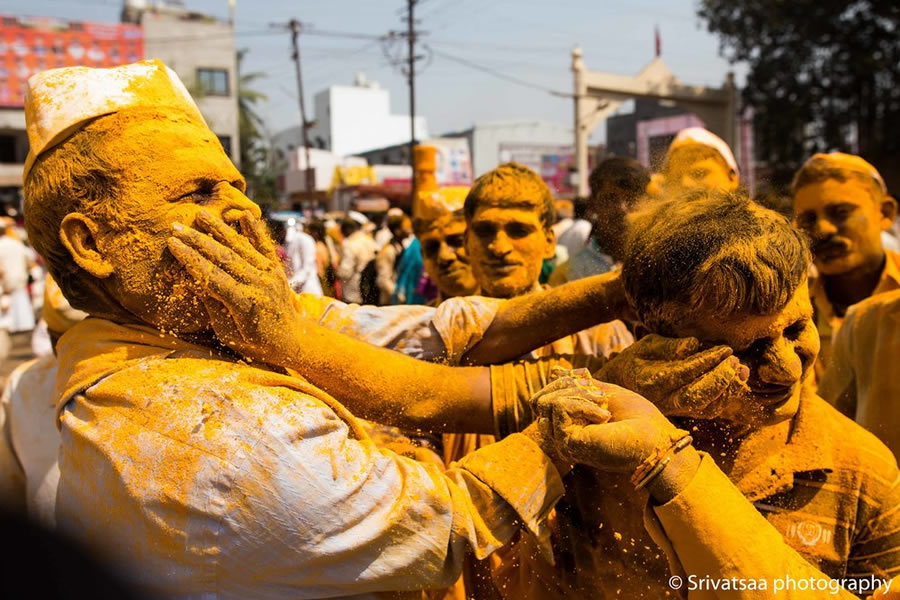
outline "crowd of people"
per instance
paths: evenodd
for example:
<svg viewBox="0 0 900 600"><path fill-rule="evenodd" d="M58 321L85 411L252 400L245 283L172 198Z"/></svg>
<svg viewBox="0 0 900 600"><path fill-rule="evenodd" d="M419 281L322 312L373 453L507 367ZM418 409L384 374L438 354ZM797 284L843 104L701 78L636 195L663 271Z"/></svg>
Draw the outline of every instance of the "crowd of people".
<svg viewBox="0 0 900 600"><path fill-rule="evenodd" d="M338 219L267 225L236 170L176 75L157 60L111 69L62 68L40 73L29 81L27 116L30 151L24 174L26 246L5 231L0 246L8 322L14 322L31 263L46 268L41 319L50 351L14 370L1 400L0 498L6 508L80 548L135 597L277 598L392 597L461 599L646 598L821 598L900 598L900 391L889 369L900 345L900 254L890 248L898 208L878 170L858 156L836 152L813 155L797 173L791 189L792 218L756 203L741 185L739 167L726 143L705 129L691 128L677 134L656 174L630 158L610 157L592 169L589 199L561 204L536 173L517 163L502 164L466 187L437 186L434 148L415 148L416 193L410 214L394 207L380 225L355 210Z"/></svg>

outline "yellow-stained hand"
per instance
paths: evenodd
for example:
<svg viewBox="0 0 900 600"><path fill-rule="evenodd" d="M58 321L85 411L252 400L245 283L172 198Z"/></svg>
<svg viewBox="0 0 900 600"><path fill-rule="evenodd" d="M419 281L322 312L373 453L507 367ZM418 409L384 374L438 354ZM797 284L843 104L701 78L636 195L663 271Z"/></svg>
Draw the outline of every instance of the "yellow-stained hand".
<svg viewBox="0 0 900 600"><path fill-rule="evenodd" d="M177 224L168 242L169 249L194 280L197 293L206 306L215 334L221 342L247 358L278 365L295 351L297 340L303 339L303 322L294 309L294 296L265 225L248 211L243 211L237 220L243 235L221 220L206 212L201 212L196 221L196 229Z"/></svg>
<svg viewBox="0 0 900 600"><path fill-rule="evenodd" d="M532 400L542 436L553 438L555 448L562 459L608 471L632 472L647 458L654 453L667 448L684 433L671 424L651 402L635 393L617 386L592 379L585 370L579 369L557 379L538 393Z"/></svg>
<svg viewBox="0 0 900 600"><path fill-rule="evenodd" d="M650 400L667 416L689 416L699 418L713 418L723 414L730 398L747 390L746 382L750 370L740 363L728 346L716 346L703 351L697 338L668 338L653 334L641 339L609 360L595 375L599 379L631 390Z"/></svg>

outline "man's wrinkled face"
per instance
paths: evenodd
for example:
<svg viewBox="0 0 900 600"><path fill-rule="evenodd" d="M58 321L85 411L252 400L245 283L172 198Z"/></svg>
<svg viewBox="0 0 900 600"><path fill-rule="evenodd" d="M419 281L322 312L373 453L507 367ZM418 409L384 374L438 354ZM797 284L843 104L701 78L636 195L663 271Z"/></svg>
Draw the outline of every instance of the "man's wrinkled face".
<svg viewBox="0 0 900 600"><path fill-rule="evenodd" d="M737 175L724 161L714 157L708 157L697 160L685 160L679 157L680 153L676 152L672 156L666 170L664 184L666 191L670 193L680 194L694 190L724 191L729 192L737 189L739 182ZM685 155L690 156L690 151Z"/></svg>
<svg viewBox="0 0 900 600"><path fill-rule="evenodd" d="M734 350L734 354L751 372L747 383L751 392L732 399L719 418L757 428L791 418L798 409L803 382L810 373L820 346L818 333L812 320L813 311L805 279L796 289L792 298L780 311L772 315L745 314L722 318L713 315L693 319L694 323L677 332L679 336L694 336L710 346L721 344L728 345Z"/></svg>
<svg viewBox="0 0 900 600"><path fill-rule="evenodd" d="M125 309L143 321L162 330L187 333L205 330L209 322L203 303L192 293L188 274L170 253L166 244L174 223L192 226L200 210L234 224L241 211L249 210L257 217L261 216L258 207L243 194L245 187L244 179L225 154L215 135L206 127L181 117L166 119L142 119L129 121L121 132L122 146L117 158L117 166L125 176L120 181L120 193L116 200L116 222L100 223L101 229L97 236L97 248L105 260L113 265L113 274L109 281L110 291ZM117 140L110 140L110 155L119 151ZM132 152L134 140L143 140L140 152Z"/></svg>
<svg viewBox="0 0 900 600"><path fill-rule="evenodd" d="M443 297L448 298L475 294L479 289L466 255L465 243L466 220L460 216L447 215L429 223L427 230L419 235L425 270L438 287Z"/></svg>
<svg viewBox="0 0 900 600"><path fill-rule="evenodd" d="M544 259L552 258L555 253L555 236L550 228L545 228L540 216L540 208L501 207L490 204L483 204L476 209L469 223L466 238L466 247L473 271L483 294L491 297L510 298L532 291L537 285Z"/></svg>
<svg viewBox="0 0 900 600"><path fill-rule="evenodd" d="M805 185L796 190L793 200L796 226L807 234L813 242L813 250L816 266L820 273L830 275L846 273L858 268L879 265L884 253L881 242L881 232L891 226L893 218L882 213L882 206L872 197L873 191L862 181L851 176L845 181L830 179Z"/></svg>

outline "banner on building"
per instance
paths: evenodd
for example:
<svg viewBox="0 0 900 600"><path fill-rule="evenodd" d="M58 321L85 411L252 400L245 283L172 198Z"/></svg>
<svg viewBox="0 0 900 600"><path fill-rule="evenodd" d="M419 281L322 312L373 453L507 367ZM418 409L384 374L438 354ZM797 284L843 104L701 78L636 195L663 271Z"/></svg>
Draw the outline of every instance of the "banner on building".
<svg viewBox="0 0 900 600"><path fill-rule="evenodd" d="M129 24L113 24L82 22L73 22L47 17L20 17L0 15L0 107L24 107L25 84L31 75L46 69L71 66L112 67L141 60L144 54L143 31L140 26Z"/></svg>
<svg viewBox="0 0 900 600"><path fill-rule="evenodd" d="M575 169L574 146L524 143L501 143L499 147L499 159L501 163L513 161L528 167L538 173L555 195L571 196L576 191L572 184L571 173Z"/></svg>

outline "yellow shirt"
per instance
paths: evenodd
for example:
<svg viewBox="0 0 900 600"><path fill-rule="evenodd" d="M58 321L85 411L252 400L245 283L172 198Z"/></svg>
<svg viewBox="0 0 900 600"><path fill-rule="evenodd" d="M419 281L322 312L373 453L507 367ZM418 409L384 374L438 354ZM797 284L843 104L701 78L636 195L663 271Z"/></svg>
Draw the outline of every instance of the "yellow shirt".
<svg viewBox="0 0 900 600"><path fill-rule="evenodd" d="M815 367L816 380L820 381L828 367L832 352L832 342L844 319L836 314L833 306L826 296L823 279L821 276L811 283L810 294L815 310L815 321L821 342L821 347ZM872 293L872 296L900 288L900 254L889 249L885 249L886 259L885 266L878 283Z"/></svg>
<svg viewBox="0 0 900 600"><path fill-rule="evenodd" d="M557 505L550 525L555 564L548 563L525 535L493 555L491 560L499 563L494 574L498 589L509 600L553 600L561 598L664 598L673 591L668 582L671 576L689 574L728 577L778 577L817 573L830 579L900 576L900 472L890 451L874 437L813 394L803 397L787 444L733 485L708 455L695 481L670 503L653 509L662 524L655 531L646 527L647 492L634 490L628 474L610 473L577 466L565 477L566 495ZM507 396L507 406L494 408L499 433L518 431L531 419L520 394ZM771 598L767 595L726 594L722 597ZM697 592L688 598L716 598Z"/></svg>
<svg viewBox="0 0 900 600"><path fill-rule="evenodd" d="M482 558L506 542L521 523L539 539L546 539L545 517L563 492L558 472L530 438L518 436L475 453L446 472L375 447L355 418L335 399L301 379L258 368L146 328L90 318L69 330L59 341L58 414L61 436L57 526L107 557L144 588L155 593L223 598L281 598L368 597L381 592L443 587L453 582L469 549Z"/></svg>
<svg viewBox="0 0 900 600"><path fill-rule="evenodd" d="M823 398L836 405L845 397L849 402L850 414L857 422L880 438L893 452L896 457L900 457L900 380L896 371L900 357L900 289L871 297L851 308L833 342L831 362L820 383L819 392Z"/></svg>

